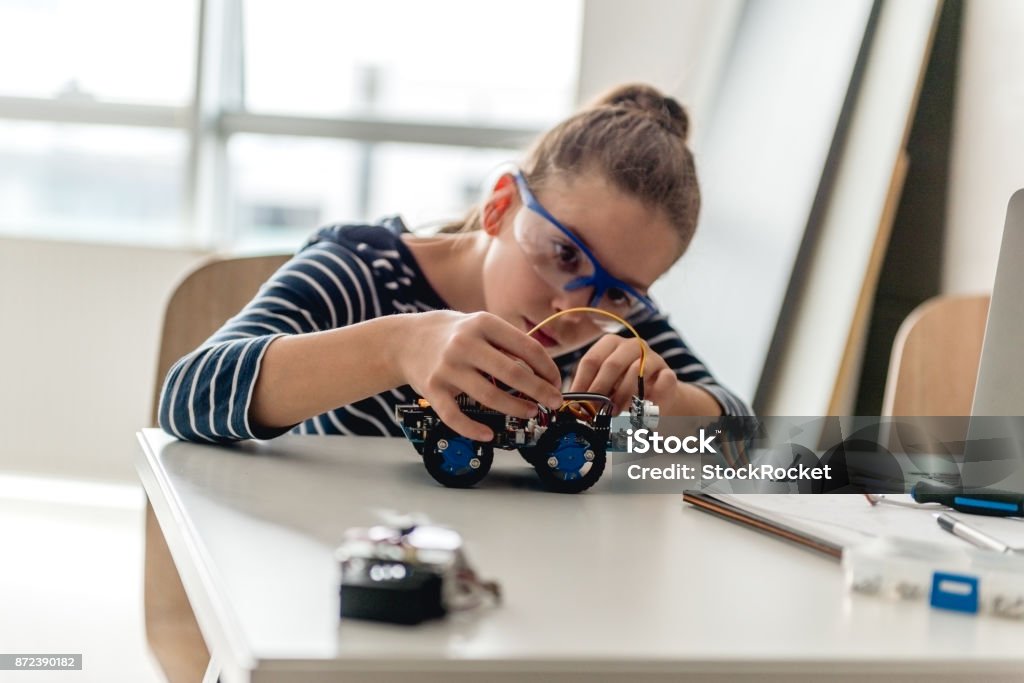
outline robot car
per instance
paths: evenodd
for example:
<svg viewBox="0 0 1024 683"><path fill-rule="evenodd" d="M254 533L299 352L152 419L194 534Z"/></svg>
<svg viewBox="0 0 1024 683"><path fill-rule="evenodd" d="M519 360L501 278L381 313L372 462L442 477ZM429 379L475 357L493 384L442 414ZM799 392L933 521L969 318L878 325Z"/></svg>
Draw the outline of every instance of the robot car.
<svg viewBox="0 0 1024 683"><path fill-rule="evenodd" d="M435 480L447 487L462 488L474 486L486 476L492 466L494 449L517 450L535 470L544 488L552 492L578 493L588 489L599 480L605 468L607 450L618 450L625 437L612 439L611 426L613 403L607 396L593 393L566 393L559 410L552 410L540 405L537 417L527 419L509 416L484 406L463 394L456 399L463 414L492 428L494 438L487 442L474 441L459 435L442 422L428 402L421 398L416 404L396 406L396 419L422 458L426 469ZM630 406L630 423L635 428L656 426L657 407L635 396Z"/></svg>
<svg viewBox="0 0 1024 683"><path fill-rule="evenodd" d="M395 406L396 420L423 459L427 470L435 480L447 487L463 488L475 485L486 476L492 465L494 448L517 450L535 470L544 488L553 492L579 493L593 486L600 478L605 468L607 450L623 450L626 434L611 434L613 401L602 393L563 393L563 401L556 411L539 404L537 416L527 419L510 416L492 409L463 394L456 398L460 410L469 417L490 427L494 435L489 442L474 441L458 434L442 422L427 400L421 398L415 404ZM640 361L637 379L637 392L630 405L630 423L634 429L645 427L652 429L657 425L657 407L644 399L643 375L646 357L646 346L637 331L625 320L604 310L591 307L576 307L557 312L534 327L531 334L558 317L573 313L586 313L612 319L633 334L639 344Z"/></svg>

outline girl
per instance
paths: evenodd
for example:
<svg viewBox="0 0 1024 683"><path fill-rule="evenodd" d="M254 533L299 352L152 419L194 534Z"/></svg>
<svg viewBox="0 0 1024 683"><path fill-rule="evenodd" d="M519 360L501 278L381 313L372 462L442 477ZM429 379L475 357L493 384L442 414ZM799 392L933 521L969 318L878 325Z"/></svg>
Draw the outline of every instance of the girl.
<svg viewBox="0 0 1024 683"><path fill-rule="evenodd" d="M509 168L496 179L482 203L462 221L432 238L414 237L396 217L377 225L332 226L322 229L262 287L255 299L201 346L173 366L162 390L159 425L181 439L218 442L274 437L288 431L322 434L402 435L394 417L394 406L426 397L444 422L461 435L483 442L493 438L490 429L461 413L454 398L462 393L508 415L532 417L539 402L557 410L563 389L608 394L621 411L635 391L638 355L635 339L606 333L596 317L575 313L563 315L529 336L530 329L553 313L577 306L599 307L631 321L650 348L645 375L646 397L658 405L662 415L747 414L747 406L711 378L645 292L683 254L695 233L700 197L692 155L686 145L688 118L681 105L649 86L630 85L615 89L540 137L520 168ZM489 377L519 392L503 391Z"/></svg>

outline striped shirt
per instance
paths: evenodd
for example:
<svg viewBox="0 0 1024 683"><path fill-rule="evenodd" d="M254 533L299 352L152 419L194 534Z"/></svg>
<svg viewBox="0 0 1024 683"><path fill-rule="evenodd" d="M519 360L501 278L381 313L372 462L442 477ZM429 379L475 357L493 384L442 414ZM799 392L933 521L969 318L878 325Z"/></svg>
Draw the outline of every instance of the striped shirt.
<svg viewBox="0 0 1024 683"><path fill-rule="evenodd" d="M189 441L226 442L252 438L269 439L291 430L299 434L403 435L394 417L394 406L414 402L418 396L406 385L338 408L291 427L268 429L249 423L249 409L266 346L279 336L328 330L391 314L424 312L449 308L428 282L412 254L399 236L406 231L400 219L392 218L379 225L336 225L321 229L262 286L253 300L196 350L183 357L170 369L161 393L158 424L170 434ZM738 398L716 383L704 365L694 356L663 314L637 323L637 330L683 381L698 384L709 392L729 415L749 415L749 410ZM554 359L567 383L585 348Z"/></svg>

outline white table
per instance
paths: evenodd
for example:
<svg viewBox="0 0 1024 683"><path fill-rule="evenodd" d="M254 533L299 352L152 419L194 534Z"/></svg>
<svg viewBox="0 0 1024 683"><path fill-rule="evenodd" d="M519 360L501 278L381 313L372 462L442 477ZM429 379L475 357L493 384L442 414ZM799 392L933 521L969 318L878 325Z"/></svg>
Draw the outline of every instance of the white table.
<svg viewBox="0 0 1024 683"><path fill-rule="evenodd" d="M634 495L611 493L607 475L592 491L576 496L540 492L535 476L516 453L497 452L493 471L476 490L447 490L432 482L409 443L401 439L290 436L227 447L187 444L152 429L142 431L138 470L224 683L286 681L500 681L550 679L570 681L783 680L858 679L879 674L947 680L987 677L1024 681L1024 624L987 617L974 617L845 593L839 563L712 517L683 504L678 495ZM332 554L345 528L376 523L378 509L422 512L461 531L480 574L502 583L504 604L411 628L338 619L338 570Z"/></svg>

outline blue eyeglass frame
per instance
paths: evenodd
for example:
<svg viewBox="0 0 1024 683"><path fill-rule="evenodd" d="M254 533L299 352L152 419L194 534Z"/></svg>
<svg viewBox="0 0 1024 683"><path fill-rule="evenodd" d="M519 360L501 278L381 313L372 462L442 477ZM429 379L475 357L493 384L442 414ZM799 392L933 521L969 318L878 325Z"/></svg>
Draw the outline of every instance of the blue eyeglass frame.
<svg viewBox="0 0 1024 683"><path fill-rule="evenodd" d="M539 203L529 186L521 170L516 170L513 174L521 199L526 207L539 214L564 234L590 260L594 270L592 275L579 277L565 285L564 291L572 291L586 287L593 287L594 291L589 305L595 308L609 288L618 288L625 291L642 303L649 313L656 313L658 309L652 300L628 284L611 275L600 263L583 242L571 231L563 225Z"/></svg>

